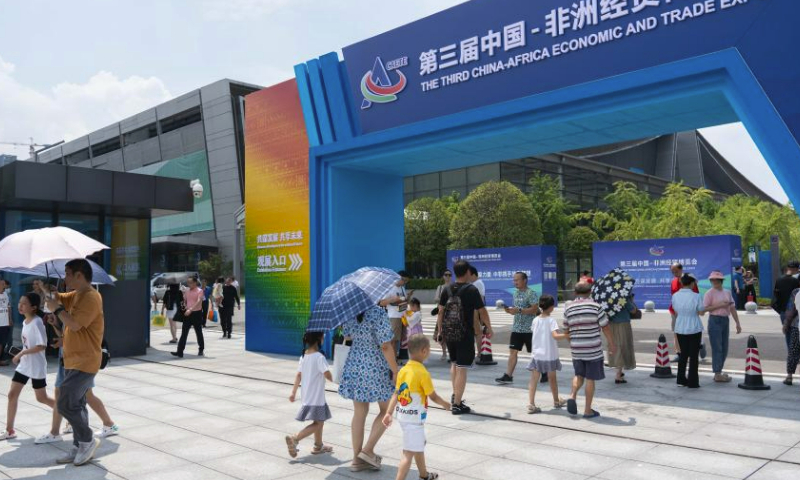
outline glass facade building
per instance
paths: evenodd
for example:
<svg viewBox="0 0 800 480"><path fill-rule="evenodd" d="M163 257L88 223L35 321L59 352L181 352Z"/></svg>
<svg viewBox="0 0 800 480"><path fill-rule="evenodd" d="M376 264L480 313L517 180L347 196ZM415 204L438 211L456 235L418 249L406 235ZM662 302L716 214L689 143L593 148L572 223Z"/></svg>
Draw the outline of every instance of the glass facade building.
<svg viewBox="0 0 800 480"><path fill-rule="evenodd" d="M236 241L234 215L244 202L244 97L261 87L225 79L200 88L82 137L39 153L38 162L51 163L199 181L204 189L203 197L194 200L194 211L153 218L151 229L152 245L151 268L154 272L197 270L197 263L212 253L219 253L229 260L233 260Z"/></svg>

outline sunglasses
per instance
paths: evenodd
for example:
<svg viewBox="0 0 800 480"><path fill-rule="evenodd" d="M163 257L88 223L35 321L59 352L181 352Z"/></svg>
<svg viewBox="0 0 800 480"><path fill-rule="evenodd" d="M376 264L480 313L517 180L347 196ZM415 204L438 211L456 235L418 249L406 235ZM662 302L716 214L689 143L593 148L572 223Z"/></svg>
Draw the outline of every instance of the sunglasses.
<svg viewBox="0 0 800 480"><path fill-rule="evenodd" d="M448 273L443 275L446 277L450 277L453 275L449 273Z"/></svg>

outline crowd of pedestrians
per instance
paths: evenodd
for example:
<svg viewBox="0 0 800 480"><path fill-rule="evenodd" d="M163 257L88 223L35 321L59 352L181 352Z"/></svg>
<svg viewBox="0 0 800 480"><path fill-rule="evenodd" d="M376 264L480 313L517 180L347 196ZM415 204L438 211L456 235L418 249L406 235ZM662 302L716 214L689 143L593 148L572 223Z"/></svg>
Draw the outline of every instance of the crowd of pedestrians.
<svg viewBox="0 0 800 480"><path fill-rule="evenodd" d="M93 270L85 259L77 259L65 263L64 282L67 292L57 293L42 281L35 282L34 291L20 295L17 310L24 318L21 334L22 347L12 351L12 361L16 367L9 391L6 418L6 428L0 439L5 440L16 438L15 424L19 394L30 380L37 401L53 409L53 419L51 431L37 438L34 443L41 444L61 441L61 418L67 419L69 429L62 433L72 433L73 446L67 454L56 461L62 464L84 465L91 460L102 438L118 434L119 429L110 418L101 400L92 393L95 377L101 367L104 330L103 304L100 294L92 285ZM59 350L59 363L53 398L47 394L47 363L45 351L50 344L43 315L55 332L55 340L52 345ZM88 421L87 402L98 414L105 424L100 432L93 432ZM4 314L10 313L11 305L6 297Z"/></svg>
<svg viewBox="0 0 800 480"><path fill-rule="evenodd" d="M354 411L351 426L353 457L351 471L380 470L382 458L374 451L385 430L398 422L403 435L401 459L396 479L404 478L414 462L422 479L439 477L427 469L425 461L425 425L430 400L455 416L472 412L464 400L469 371L477 361L476 338L494 336L477 269L462 259L445 271L435 293L436 305L431 314L437 318L432 340L442 347L442 359L450 362L451 395L448 402L436 393L424 363L430 355L431 341L422 332L419 302L406 287L410 276L402 271L399 279L385 299L343 325L343 335L352 341L338 388L339 395L354 402ZM595 297L598 281L585 271L574 288L574 299L565 306L561 323L552 316L556 301L551 295L538 295L529 285L526 272L514 273L513 304L501 307L513 317L506 370L496 384L512 384L521 351L530 352L527 413L536 414L542 411L535 398L540 383L549 380L554 409L566 408L569 414L591 419L601 415L593 406L597 381L604 380L606 365L615 371L614 384L626 384L625 372L636 368L632 320L643 318L630 288L619 298L620 308L610 309ZM738 268L729 290L724 287L725 274L715 270L707 277L712 287L700 295L697 278L683 271L683 265L673 264L670 311L677 354L677 385L691 389L699 388L699 360L705 356L703 316L709 313L707 332L712 358L713 380L724 384L732 380L724 371L733 321L736 334L743 332L737 309L741 299L753 299L755 282L752 273ZM290 401L295 401L298 388L302 388L303 404L296 419L313 422L296 434L285 437L290 455L295 458L299 440L314 435L313 455L333 451L322 442L323 423L331 416L324 397L324 383L332 378L320 349L322 335L307 334ZM775 285L773 308L779 312L787 342L787 384L791 384L800 359L800 331L798 325L800 298L799 264L793 262ZM562 370L558 340L568 341L574 374L569 395L565 400L558 392L557 372ZM365 439L365 425L372 403L377 404L377 414ZM584 389L584 405L578 406L578 393Z"/></svg>

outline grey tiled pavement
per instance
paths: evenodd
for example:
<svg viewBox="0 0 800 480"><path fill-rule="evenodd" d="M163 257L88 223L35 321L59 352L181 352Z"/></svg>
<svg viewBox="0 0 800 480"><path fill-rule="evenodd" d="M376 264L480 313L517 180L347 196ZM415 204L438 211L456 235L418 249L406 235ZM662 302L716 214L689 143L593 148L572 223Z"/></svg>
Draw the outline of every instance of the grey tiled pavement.
<svg viewBox="0 0 800 480"><path fill-rule="evenodd" d="M492 380L504 369L503 360L497 367L481 367L471 372L466 398L480 415L456 417L435 408L429 416L427 457L430 468L441 473L443 479L494 479L527 478L546 479L800 479L800 386L788 387L768 378L773 390L756 392L736 388L735 384L713 384L707 375L701 376L702 389L688 390L676 387L672 381L651 379L648 370L641 369L627 373L628 385L615 386L610 378L599 384L595 407L604 415L595 421L572 418L563 411L549 409L550 391L539 391L540 415L526 415L525 373L519 366L515 386L497 387ZM35 402L30 386L23 391L17 422L19 439L0 443L0 478L169 480L244 479L394 479L401 446L400 429L391 427L376 450L385 458L382 472L351 473L348 469L352 405L331 391L327 396L334 418L325 425L325 440L336 448L332 455L309 456L309 442L303 442L298 460L288 458L283 435L299 430L301 423L292 420L299 405L287 402L297 358L244 352L244 336L222 341L214 329L207 332L206 358L197 358L191 342L185 359L172 359L165 330L152 333L153 348L143 358L118 358L97 377L96 394L103 399L121 430L121 435L104 440L92 465L80 467L54 465L55 458L68 448L68 442L37 447L32 438L48 430L50 411ZM435 355L428 361L438 392L449 397L447 366ZM13 370L7 367L0 370L0 421L5 419L6 394ZM572 368L566 365L559 378L561 394L566 396ZM52 385L55 372L53 363L48 381ZM91 422L98 427L98 418L90 412ZM414 468L408 478L417 478Z"/></svg>

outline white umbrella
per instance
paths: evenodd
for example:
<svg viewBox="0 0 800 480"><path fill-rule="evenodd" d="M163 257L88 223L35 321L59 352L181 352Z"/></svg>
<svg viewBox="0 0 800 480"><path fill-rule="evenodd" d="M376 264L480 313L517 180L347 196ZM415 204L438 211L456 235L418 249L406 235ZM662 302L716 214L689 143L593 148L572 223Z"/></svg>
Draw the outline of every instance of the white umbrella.
<svg viewBox="0 0 800 480"><path fill-rule="evenodd" d="M49 261L54 260L82 258L109 247L81 233L66 227L50 227L46 228L28 230L7 236L0 243L0 269L11 268L32 268Z"/></svg>

